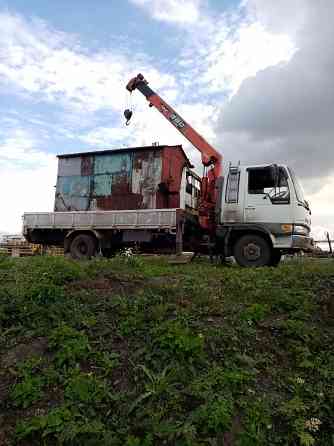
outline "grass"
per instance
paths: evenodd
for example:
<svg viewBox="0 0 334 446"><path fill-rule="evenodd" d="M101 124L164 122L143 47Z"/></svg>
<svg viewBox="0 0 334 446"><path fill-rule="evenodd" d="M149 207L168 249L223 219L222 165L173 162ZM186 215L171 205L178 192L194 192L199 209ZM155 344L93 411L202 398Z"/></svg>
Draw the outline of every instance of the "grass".
<svg viewBox="0 0 334 446"><path fill-rule="evenodd" d="M118 258L110 260L101 259L89 262L75 262L64 258L36 257L24 259L0 258L0 445L78 445L151 446L155 445L198 446L334 445L334 329L334 263L329 261L285 264L275 269L245 269L210 265L201 260L189 265L168 265L164 259Z"/></svg>

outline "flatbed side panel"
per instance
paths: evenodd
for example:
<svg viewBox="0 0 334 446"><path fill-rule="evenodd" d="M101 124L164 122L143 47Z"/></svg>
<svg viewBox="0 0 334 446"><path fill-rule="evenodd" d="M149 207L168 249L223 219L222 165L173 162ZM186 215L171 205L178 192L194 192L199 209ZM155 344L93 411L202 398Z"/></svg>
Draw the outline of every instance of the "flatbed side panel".
<svg viewBox="0 0 334 446"><path fill-rule="evenodd" d="M25 213L23 218L24 224L24 231L34 229L70 229L74 228L79 229L139 229L143 228L148 229L164 228L173 229L176 227L176 209L156 209L152 210L141 210L85 212L65 212L43 213Z"/></svg>

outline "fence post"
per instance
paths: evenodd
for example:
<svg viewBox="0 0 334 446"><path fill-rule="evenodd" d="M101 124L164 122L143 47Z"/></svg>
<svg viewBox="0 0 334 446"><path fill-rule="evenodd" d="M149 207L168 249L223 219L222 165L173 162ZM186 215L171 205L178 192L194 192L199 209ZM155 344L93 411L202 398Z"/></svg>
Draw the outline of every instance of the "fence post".
<svg viewBox="0 0 334 446"><path fill-rule="evenodd" d="M329 251L332 256L333 253L332 247L331 243L331 240L329 234L329 232L326 233L328 234L326 234L329 246Z"/></svg>

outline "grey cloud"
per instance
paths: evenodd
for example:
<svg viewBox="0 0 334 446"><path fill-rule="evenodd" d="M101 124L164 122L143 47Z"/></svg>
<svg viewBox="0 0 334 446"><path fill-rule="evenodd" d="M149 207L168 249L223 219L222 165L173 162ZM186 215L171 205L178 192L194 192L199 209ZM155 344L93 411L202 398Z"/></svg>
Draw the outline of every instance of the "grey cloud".
<svg viewBox="0 0 334 446"><path fill-rule="evenodd" d="M308 180L307 187L319 185L319 179L334 173L334 25L334 2L330 0L308 1L304 0L302 12L306 18L304 25L296 35L296 42L299 49L288 63L265 69L252 78L245 80L239 90L222 111L217 126L218 142L230 156L236 153L244 161L254 162L275 160L290 163L304 179Z"/></svg>
<svg viewBox="0 0 334 446"><path fill-rule="evenodd" d="M253 15L254 18L259 20L262 24L272 32L294 34L303 24L306 18L307 12L305 8L305 3L310 0L246 0L245 4L248 14Z"/></svg>

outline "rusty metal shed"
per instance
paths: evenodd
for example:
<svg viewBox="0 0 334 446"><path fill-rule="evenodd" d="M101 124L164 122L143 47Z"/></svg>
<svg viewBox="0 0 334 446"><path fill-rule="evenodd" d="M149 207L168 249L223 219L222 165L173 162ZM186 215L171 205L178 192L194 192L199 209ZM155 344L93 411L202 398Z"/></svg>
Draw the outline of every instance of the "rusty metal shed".
<svg viewBox="0 0 334 446"><path fill-rule="evenodd" d="M150 146L58 155L58 171L55 202L55 211L120 210L166 208L176 208L180 206L180 190L183 171L185 167L192 168L191 164L184 152L181 145L175 146Z"/></svg>

